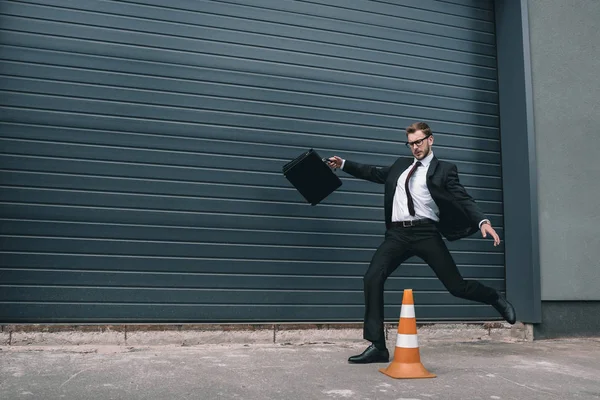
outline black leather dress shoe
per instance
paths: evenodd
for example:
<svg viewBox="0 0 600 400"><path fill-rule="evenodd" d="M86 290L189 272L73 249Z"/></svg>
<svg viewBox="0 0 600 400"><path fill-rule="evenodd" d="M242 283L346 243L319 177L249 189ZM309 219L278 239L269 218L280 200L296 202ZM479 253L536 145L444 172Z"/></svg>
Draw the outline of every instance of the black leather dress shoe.
<svg viewBox="0 0 600 400"><path fill-rule="evenodd" d="M502 315L505 320L511 324L514 324L516 321L516 313L514 308L511 303L509 303L503 295L498 291L498 298L492 306Z"/></svg>
<svg viewBox="0 0 600 400"><path fill-rule="evenodd" d="M380 363L389 361L389 353L387 349L380 350L372 344L364 352L359 355L352 356L347 360L351 363L363 364L370 363Z"/></svg>

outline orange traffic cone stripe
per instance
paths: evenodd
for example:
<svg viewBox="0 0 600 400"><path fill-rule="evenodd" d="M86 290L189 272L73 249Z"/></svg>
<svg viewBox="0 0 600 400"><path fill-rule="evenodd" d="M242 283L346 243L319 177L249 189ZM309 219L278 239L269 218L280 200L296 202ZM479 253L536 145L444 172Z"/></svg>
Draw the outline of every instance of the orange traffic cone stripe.
<svg viewBox="0 0 600 400"><path fill-rule="evenodd" d="M403 294L403 299L397 336L396 347L392 363L385 369L380 369L381 372L391 377L399 379L404 378L430 378L436 376L425 369L421 362L417 334L415 310L412 289L406 289Z"/></svg>
<svg viewBox="0 0 600 400"><path fill-rule="evenodd" d="M399 327L398 332L403 332L403 334L416 335L417 335L416 322L411 320L407 318L401 318L399 323ZM397 334L400 335L400 333ZM402 347L404 346L399 346Z"/></svg>

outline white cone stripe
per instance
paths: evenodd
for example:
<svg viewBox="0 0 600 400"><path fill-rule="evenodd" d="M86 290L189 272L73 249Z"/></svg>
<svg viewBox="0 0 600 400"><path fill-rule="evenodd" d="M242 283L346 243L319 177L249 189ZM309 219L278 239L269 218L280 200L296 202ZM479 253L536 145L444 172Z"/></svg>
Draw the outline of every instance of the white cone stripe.
<svg viewBox="0 0 600 400"><path fill-rule="evenodd" d="M398 334L397 337L397 342L396 347L407 348L418 348L418 342L417 335L415 334Z"/></svg>
<svg viewBox="0 0 600 400"><path fill-rule="evenodd" d="M401 313L400 317L403 318L415 318L415 310L414 305L410 304L411 305L402 305L401 309Z"/></svg>

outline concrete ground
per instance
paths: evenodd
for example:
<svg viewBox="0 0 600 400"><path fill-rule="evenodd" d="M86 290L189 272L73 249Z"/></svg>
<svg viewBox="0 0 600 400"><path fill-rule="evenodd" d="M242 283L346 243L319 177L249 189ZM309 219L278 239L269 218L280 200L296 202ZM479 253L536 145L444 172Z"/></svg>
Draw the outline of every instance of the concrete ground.
<svg viewBox="0 0 600 400"><path fill-rule="evenodd" d="M388 364L353 365L346 363L348 357L364 350L364 342L356 340L339 340L315 342L308 340L294 340L287 343L240 343L197 345L57 345L0 346L0 400L25 399L161 399L325 399L464 400L487 399L507 400L600 399L600 338L538 341L519 341L504 337L454 338L442 335L425 335L419 338L421 358L426 368L438 376L432 379L394 380L377 371ZM393 337L389 339L390 350L394 349Z"/></svg>

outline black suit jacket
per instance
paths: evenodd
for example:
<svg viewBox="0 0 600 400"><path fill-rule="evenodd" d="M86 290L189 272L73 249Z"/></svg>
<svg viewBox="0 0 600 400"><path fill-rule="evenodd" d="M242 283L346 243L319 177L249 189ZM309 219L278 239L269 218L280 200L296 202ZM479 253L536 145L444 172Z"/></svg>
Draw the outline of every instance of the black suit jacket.
<svg viewBox="0 0 600 400"><path fill-rule="evenodd" d="M486 218L473 199L467 192L460 182L456 165L433 157L427 173L427 186L432 197L439 208L439 217L438 230L450 241L456 240L471 235L479 230L479 223ZM385 221L387 227L391 225L392 206L398 180L403 171L407 169L413 162L414 158L399 158L392 166L383 168L361 164L346 160L343 170L353 176L377 183L385 184L384 199Z"/></svg>

